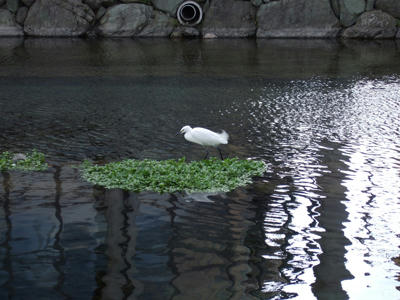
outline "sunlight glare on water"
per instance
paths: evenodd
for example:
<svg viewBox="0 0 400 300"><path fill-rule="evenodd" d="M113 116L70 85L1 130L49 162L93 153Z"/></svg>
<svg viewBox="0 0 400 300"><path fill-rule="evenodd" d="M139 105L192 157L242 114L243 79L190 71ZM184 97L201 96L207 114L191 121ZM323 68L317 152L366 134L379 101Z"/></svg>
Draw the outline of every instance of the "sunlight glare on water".
<svg viewBox="0 0 400 300"><path fill-rule="evenodd" d="M342 151L347 157L348 172L343 183L347 190L345 203L349 216L344 232L352 243L347 247L346 266L355 278L344 282L343 286L352 299L395 299L400 295L397 290L384 288L397 279L395 274L400 272L400 268L393 263L392 259L398 257L400 244L398 237L400 225L400 210L399 206L400 184L400 176L399 137L398 133L400 117L398 98L400 94L400 88L397 81L387 84L368 82L359 84L354 87L354 94L363 110L359 115L359 123L367 123L363 126L368 127L368 133L360 137L357 144L343 147ZM384 99L384 101L376 101L376 99Z"/></svg>
<svg viewBox="0 0 400 300"><path fill-rule="evenodd" d="M259 149L261 154L275 161L277 174L282 178L288 177L293 178L288 184L275 186L264 220L265 244L272 252L265 259L279 259L285 262L279 273L284 284L273 281L264 281L265 290L279 292L283 295L297 295L299 299L313 299L311 286L319 287L314 268L321 263L321 253L333 251L320 246L321 236L330 244L338 239L347 246L342 250L345 256L342 267L335 266L349 278L336 288L345 292L352 299L375 299L386 286L395 286L399 269L392 260L399 252L398 230L400 225L398 216L400 212L399 203L400 188L399 165L399 131L400 111L397 97L400 93L400 79L394 77L381 80L357 80L339 83L320 80L309 82L295 82L282 86L272 83L261 89L259 95L248 99L248 113L241 103L234 103L228 114L242 114L241 120L246 120L246 113L249 117L248 122L239 125L250 129L247 134L249 142ZM331 223L330 218L337 218L338 225L343 220L343 233L337 227L325 228L325 222ZM395 298L398 291L394 288L384 290L388 298ZM322 289L313 291L316 296L325 294ZM331 213L324 210L325 203L329 203ZM329 158L334 152L339 161ZM338 276L333 270L332 281ZM268 139L261 138L268 131ZM341 212L341 204L345 210ZM344 233L341 238L336 237Z"/></svg>

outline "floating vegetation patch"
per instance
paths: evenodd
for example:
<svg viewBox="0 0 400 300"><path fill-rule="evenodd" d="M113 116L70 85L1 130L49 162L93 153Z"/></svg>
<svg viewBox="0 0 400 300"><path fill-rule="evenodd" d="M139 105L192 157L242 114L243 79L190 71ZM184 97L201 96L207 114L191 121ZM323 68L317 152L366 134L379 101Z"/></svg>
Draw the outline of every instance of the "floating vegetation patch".
<svg viewBox="0 0 400 300"><path fill-rule="evenodd" d="M47 169L48 165L45 161L45 155L35 150L30 153L26 154L17 153L19 154L14 154L6 151L0 154L0 171L13 170L36 171L42 171Z"/></svg>
<svg viewBox="0 0 400 300"><path fill-rule="evenodd" d="M223 160L212 158L207 160L188 162L183 158L179 160L166 160L162 161L150 160L132 160L130 159L119 162L114 162L103 165L94 165L89 162L84 162L81 167L84 179L94 184L108 188L119 188L138 192L145 191L153 191L161 193L181 191L194 192L206 192L229 191L241 186L248 184L254 176L260 176L266 171L266 167L265 163L261 161L243 160L236 158L230 158Z"/></svg>

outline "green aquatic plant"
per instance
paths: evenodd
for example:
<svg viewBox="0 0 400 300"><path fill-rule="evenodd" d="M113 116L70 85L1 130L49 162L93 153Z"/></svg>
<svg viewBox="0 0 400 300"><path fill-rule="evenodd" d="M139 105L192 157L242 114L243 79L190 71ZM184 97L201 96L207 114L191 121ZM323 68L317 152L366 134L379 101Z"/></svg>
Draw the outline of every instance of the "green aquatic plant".
<svg viewBox="0 0 400 300"><path fill-rule="evenodd" d="M42 171L47 169L48 165L45 161L45 155L42 153L35 150L27 154L14 154L7 151L0 153L0 171L13 170L36 171Z"/></svg>
<svg viewBox="0 0 400 300"><path fill-rule="evenodd" d="M261 176L266 170L266 166L264 162L251 160L241 160L237 158L229 158L224 160L220 160L213 158L206 160L187 162L184 158L177 160L166 160L162 161L150 160L136 160L130 159L118 162L113 162L103 165L94 165L87 161L81 165L82 177L91 183L108 188L119 188L138 192L145 191L153 191L161 193L181 191L192 192L213 192L222 191L226 192L247 184L251 182L252 177L257 176Z"/></svg>

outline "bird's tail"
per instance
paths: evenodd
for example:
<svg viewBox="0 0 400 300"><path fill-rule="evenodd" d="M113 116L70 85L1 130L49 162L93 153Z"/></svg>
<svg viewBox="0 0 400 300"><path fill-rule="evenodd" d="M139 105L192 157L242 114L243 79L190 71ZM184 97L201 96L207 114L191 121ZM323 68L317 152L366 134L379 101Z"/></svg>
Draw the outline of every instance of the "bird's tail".
<svg viewBox="0 0 400 300"><path fill-rule="evenodd" d="M226 144L228 143L229 135L226 131L222 130L223 131L219 134L222 142L222 144Z"/></svg>

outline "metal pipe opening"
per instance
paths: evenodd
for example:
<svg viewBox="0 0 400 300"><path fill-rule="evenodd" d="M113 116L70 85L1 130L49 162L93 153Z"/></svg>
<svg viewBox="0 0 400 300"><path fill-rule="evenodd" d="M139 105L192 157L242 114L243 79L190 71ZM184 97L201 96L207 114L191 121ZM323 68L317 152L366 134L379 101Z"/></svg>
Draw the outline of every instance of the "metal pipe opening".
<svg viewBox="0 0 400 300"><path fill-rule="evenodd" d="M202 9L198 3L193 1L184 1L179 7L177 11L177 17L180 24L185 25L193 26L198 24L201 22L203 14Z"/></svg>

